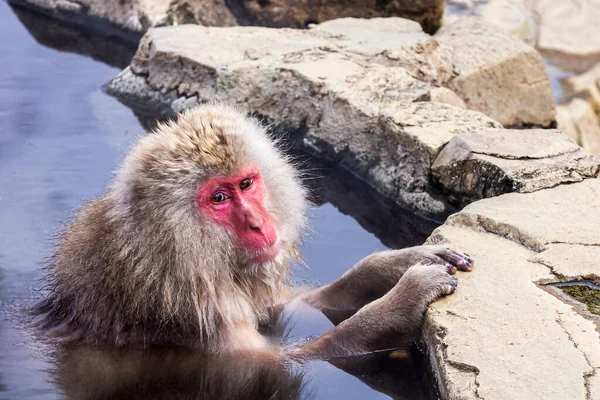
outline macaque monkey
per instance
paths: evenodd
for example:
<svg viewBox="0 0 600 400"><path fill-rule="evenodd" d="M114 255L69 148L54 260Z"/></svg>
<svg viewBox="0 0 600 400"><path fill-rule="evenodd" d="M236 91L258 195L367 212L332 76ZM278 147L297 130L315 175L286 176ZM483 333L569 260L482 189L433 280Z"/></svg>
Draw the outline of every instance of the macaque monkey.
<svg viewBox="0 0 600 400"><path fill-rule="evenodd" d="M397 346L413 339L418 332L427 306L439 297L453 293L457 285L456 270L470 271L474 263L469 257L447 248L434 246L418 247L372 254L358 263L339 279L323 287L303 292L288 287L291 261L299 258L298 243L306 226L307 199L299 174L271 140L259 122L230 107L216 104L202 106L179 115L177 121L159 125L153 133L141 137L126 156L107 191L84 207L61 235L57 250L48 267L49 294L35 309L41 316L40 325L50 335L62 341L100 342L118 346L185 346L211 353L235 351L268 351L274 347L258 330L277 310L294 296L301 296L306 303L322 311L337 325L320 337L299 347L283 349L288 356L321 359L365 353Z"/></svg>

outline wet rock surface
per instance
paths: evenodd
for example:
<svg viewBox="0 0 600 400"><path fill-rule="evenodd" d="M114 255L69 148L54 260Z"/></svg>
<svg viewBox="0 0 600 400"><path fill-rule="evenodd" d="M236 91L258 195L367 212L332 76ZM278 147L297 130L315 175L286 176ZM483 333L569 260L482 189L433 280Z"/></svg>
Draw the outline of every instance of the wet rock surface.
<svg viewBox="0 0 600 400"><path fill-rule="evenodd" d="M432 166L433 179L448 194L450 202L462 207L476 200L497 196L504 193L515 192L527 193L556 186L563 183L577 182L598 176L600 169L600 160L586 152L563 133L555 130L518 130L496 129L461 134L454 137L442 151Z"/></svg>
<svg viewBox="0 0 600 400"><path fill-rule="evenodd" d="M530 193L513 193L475 202L451 217L427 239L429 243L446 243L467 253L476 260L476 269L471 273L461 275L459 288L454 295L435 303L427 312L424 334L443 397L450 399L510 399L514 398L549 399L599 399L600 347L599 332L600 320L578 312L575 307L548 292L536 283L570 280L576 278L593 278L598 276L597 260L600 241L598 230L600 223L600 179L588 179L581 182Z"/></svg>

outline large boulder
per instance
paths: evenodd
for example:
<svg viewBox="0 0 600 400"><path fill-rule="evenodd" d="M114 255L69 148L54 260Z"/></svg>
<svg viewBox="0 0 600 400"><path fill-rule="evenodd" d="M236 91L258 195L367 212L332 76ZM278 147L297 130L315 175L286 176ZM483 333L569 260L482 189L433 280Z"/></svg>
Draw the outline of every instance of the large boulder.
<svg viewBox="0 0 600 400"><path fill-rule="evenodd" d="M532 125L544 127L549 127L555 125L555 102L542 59L535 49L513 38L506 32L475 19L462 19L441 29L434 37L439 44L438 57L452 65L451 69L443 71L439 78L441 84L455 91L464 101L468 108L480 111L508 127L528 127Z"/></svg>
<svg viewBox="0 0 600 400"><path fill-rule="evenodd" d="M515 130L497 129L460 134L454 137L438 156L432 167L432 175L435 182L448 194L450 202L460 206L464 206L476 200L512 192L526 193L556 186L562 183L580 182L584 179L596 177L600 171L600 160L587 153L572 140L561 132L554 130Z"/></svg>
<svg viewBox="0 0 600 400"><path fill-rule="evenodd" d="M587 313L583 305L568 298L557 289L543 284L585 278L596 280L600 277L597 263L600 245L600 179L588 179L581 182L530 193L513 193L472 203L459 213L452 216L427 241L431 244L444 243L467 253L477 261L473 272L461 275L459 286L455 294L433 304L427 311L423 334L442 399L600 399L600 345L598 317Z"/></svg>

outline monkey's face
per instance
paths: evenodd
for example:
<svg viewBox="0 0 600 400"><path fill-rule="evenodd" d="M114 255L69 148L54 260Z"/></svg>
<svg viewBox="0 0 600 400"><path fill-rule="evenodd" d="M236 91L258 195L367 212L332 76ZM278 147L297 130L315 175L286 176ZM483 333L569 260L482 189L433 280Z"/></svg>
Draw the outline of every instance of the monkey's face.
<svg viewBox="0 0 600 400"><path fill-rule="evenodd" d="M254 263L266 262L274 259L280 251L276 227L266 207L268 192L257 165L248 165L240 173L233 176L209 178L199 189L196 198L197 205L202 212L215 223L226 228L237 240L247 260Z"/></svg>
<svg viewBox="0 0 600 400"><path fill-rule="evenodd" d="M141 137L126 157L108 194L115 203L114 218L128 222L133 239L146 249L145 254L155 266L176 263L178 269L200 272L208 277L242 270L251 274L262 273L289 266L289 261L299 256L297 245L306 222L305 214L306 202L304 189L294 167L269 138L265 130L257 121L234 109L218 105L207 105L180 115L177 121L161 124L154 133Z"/></svg>

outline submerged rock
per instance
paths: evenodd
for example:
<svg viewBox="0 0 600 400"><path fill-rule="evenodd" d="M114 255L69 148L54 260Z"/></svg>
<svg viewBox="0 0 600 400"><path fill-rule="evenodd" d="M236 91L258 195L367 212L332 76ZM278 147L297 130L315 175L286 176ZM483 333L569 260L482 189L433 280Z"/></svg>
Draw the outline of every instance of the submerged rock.
<svg viewBox="0 0 600 400"><path fill-rule="evenodd" d="M588 178L597 177L600 171L600 160L587 153L573 141L559 131L535 129L536 130L494 130L466 133L455 136L442 151L432 166L433 179L448 194L450 202L462 207L478 199L497 196L504 193L515 192L527 193L556 186L562 183L578 182Z"/></svg>
<svg viewBox="0 0 600 400"><path fill-rule="evenodd" d="M595 399L600 397L600 321L591 319L537 283L570 280L574 277L592 277L598 275L600 208L600 179L587 179L581 182L528 193L513 193L475 202L451 217L427 239L429 243L445 243L467 254L477 261L473 272L461 275L459 287L454 294L435 303L427 311L423 333L442 399Z"/></svg>

